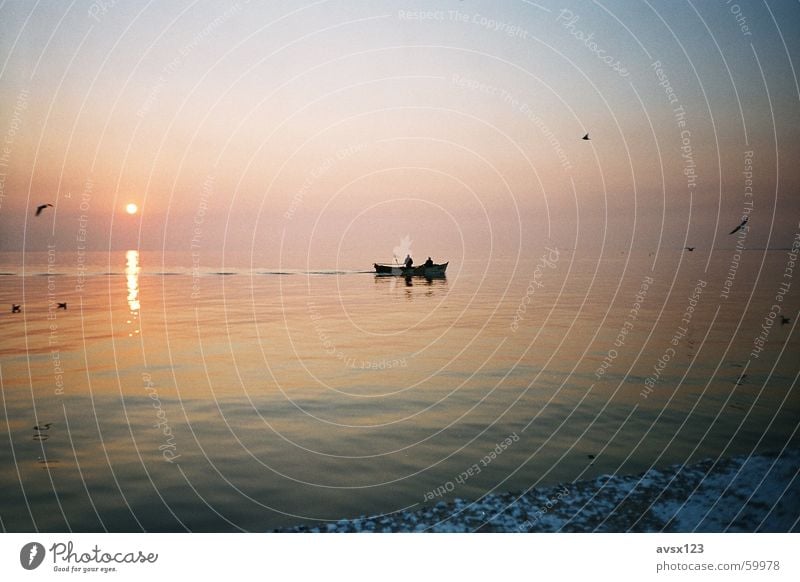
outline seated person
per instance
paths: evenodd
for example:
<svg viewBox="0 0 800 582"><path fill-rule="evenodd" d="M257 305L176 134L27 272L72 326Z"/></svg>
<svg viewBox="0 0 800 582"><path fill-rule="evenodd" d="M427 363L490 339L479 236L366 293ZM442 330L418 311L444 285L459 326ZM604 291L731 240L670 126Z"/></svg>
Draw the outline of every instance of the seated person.
<svg viewBox="0 0 800 582"><path fill-rule="evenodd" d="M413 260L410 255L411 254L408 254L404 262L406 268L412 268L413 264Z"/></svg>
<svg viewBox="0 0 800 582"><path fill-rule="evenodd" d="M434 265L434 263L431 257L428 257L425 263L424 264L425 267L430 267Z"/></svg>

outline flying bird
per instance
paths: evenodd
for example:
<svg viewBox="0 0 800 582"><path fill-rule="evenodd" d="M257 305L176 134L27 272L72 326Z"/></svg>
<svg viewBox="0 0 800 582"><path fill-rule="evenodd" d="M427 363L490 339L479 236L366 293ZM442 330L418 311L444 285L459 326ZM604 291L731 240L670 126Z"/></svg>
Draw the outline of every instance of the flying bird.
<svg viewBox="0 0 800 582"><path fill-rule="evenodd" d="M57 305L57 309L61 309L66 310L67 308L67 303L65 302L58 302Z"/></svg>
<svg viewBox="0 0 800 582"><path fill-rule="evenodd" d="M20 313L21 311L21 305L19 304L12 304L12 307L11 312L14 313Z"/></svg>
<svg viewBox="0 0 800 582"><path fill-rule="evenodd" d="M48 203L37 206L35 214L38 217L45 209L49 207L53 207L53 205Z"/></svg>
<svg viewBox="0 0 800 582"><path fill-rule="evenodd" d="M587 133L580 139L585 140L590 140L589 133Z"/></svg>
<svg viewBox="0 0 800 582"><path fill-rule="evenodd" d="M739 225L732 230L728 235L733 234L735 233L744 227L747 223L749 219L749 216L746 216Z"/></svg>
<svg viewBox="0 0 800 582"><path fill-rule="evenodd" d="M691 252L692 251L697 247L687 247L689 246L685 247L685 249Z"/></svg>

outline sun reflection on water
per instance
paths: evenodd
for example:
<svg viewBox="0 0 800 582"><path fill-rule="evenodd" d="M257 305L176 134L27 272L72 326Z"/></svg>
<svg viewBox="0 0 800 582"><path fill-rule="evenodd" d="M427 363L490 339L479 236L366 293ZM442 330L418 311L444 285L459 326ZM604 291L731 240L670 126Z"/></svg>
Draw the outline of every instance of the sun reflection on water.
<svg viewBox="0 0 800 582"><path fill-rule="evenodd" d="M132 336L139 333L138 322L138 317L140 308L139 293L139 274L140 270L139 261L139 252L136 250L128 250L126 253L126 267L125 271L127 287L127 300L129 308L130 319L126 321L136 329L128 335Z"/></svg>

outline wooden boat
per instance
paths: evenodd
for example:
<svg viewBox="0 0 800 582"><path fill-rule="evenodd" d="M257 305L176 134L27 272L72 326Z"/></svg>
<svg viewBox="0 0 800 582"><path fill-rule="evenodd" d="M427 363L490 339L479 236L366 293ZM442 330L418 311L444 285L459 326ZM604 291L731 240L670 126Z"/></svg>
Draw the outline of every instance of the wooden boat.
<svg viewBox="0 0 800 582"><path fill-rule="evenodd" d="M400 265L392 264L388 264L374 263L374 267L377 275L382 275L408 277L416 277L439 278L444 277L449 262L441 264L434 264L430 266L421 265L413 266L410 269Z"/></svg>

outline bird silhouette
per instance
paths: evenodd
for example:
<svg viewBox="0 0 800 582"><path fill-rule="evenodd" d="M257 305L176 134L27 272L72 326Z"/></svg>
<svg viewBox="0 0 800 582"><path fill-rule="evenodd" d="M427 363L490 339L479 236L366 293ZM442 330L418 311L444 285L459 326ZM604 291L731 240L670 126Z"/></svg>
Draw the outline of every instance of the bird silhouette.
<svg viewBox="0 0 800 582"><path fill-rule="evenodd" d="M735 233L744 227L747 223L750 217L746 216L739 225L732 230L728 235L733 234Z"/></svg>
<svg viewBox="0 0 800 582"><path fill-rule="evenodd" d="M19 304L12 304L12 307L11 312L14 313L20 313L21 311L21 305Z"/></svg>
<svg viewBox="0 0 800 582"><path fill-rule="evenodd" d="M57 305L57 309L61 309L66 310L67 308L67 303L65 302L58 302Z"/></svg>
<svg viewBox="0 0 800 582"><path fill-rule="evenodd" d="M689 246L685 247L685 249L691 252L692 251L697 247L687 247Z"/></svg>
<svg viewBox="0 0 800 582"><path fill-rule="evenodd" d="M781 315L781 324L783 325L787 324L791 322L791 318Z"/></svg>
<svg viewBox="0 0 800 582"><path fill-rule="evenodd" d="M45 209L49 207L53 207L53 205L48 203L37 206L35 214L38 217Z"/></svg>
<svg viewBox="0 0 800 582"><path fill-rule="evenodd" d="M587 133L580 139L585 140L590 140L589 133Z"/></svg>

